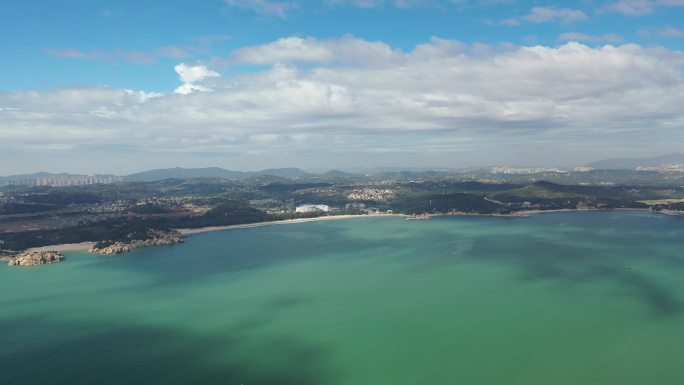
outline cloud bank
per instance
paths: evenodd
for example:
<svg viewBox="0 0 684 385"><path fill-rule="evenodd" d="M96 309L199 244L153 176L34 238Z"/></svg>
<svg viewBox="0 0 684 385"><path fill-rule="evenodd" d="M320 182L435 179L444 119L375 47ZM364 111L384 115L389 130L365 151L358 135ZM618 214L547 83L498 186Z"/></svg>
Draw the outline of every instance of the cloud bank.
<svg viewBox="0 0 684 385"><path fill-rule="evenodd" d="M434 38L405 52L383 43L346 36L335 39L288 37L267 44L236 49L225 59L234 66L257 65L259 69L225 78L201 63L179 63L175 68L182 84L173 93L157 94L99 86L76 87L45 91L0 93L0 135L3 147L53 151L113 147L145 152L251 155L275 154L284 159L299 155L324 162L321 153L342 158L347 154L432 154L445 162L456 153L495 151L513 161L521 154L544 148L581 157L593 151L636 149L646 143L665 145L683 142L684 129L684 52L659 48L646 48L632 44L592 47L571 41L557 47L465 44L457 41Z"/></svg>

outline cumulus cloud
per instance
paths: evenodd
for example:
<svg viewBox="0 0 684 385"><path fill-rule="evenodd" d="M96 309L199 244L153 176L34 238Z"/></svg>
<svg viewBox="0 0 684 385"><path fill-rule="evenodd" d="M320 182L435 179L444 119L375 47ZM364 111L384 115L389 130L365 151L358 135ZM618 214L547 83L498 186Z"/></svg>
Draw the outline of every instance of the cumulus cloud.
<svg viewBox="0 0 684 385"><path fill-rule="evenodd" d="M106 145L124 146L141 150L206 153L275 154L311 153L312 149L326 149L326 154L409 152L435 154L490 149L492 145L555 148L637 148L647 141L651 144L662 138L663 143L681 143L684 136L684 54L680 51L632 45L590 47L573 41L556 47L472 45L436 37L407 51L395 49L384 43L348 37L326 40L295 37L233 51L230 59L265 65L264 69L225 78L201 64L180 64L175 68L183 84L174 94L156 95L104 87L69 88L50 91L0 93L0 136L5 145L28 148L59 144L72 147ZM292 55L281 47L291 45L297 47ZM367 54L380 59L374 64L363 57Z"/></svg>
<svg viewBox="0 0 684 385"><path fill-rule="evenodd" d="M346 36L341 38L322 41L314 38L290 37L279 39L271 43L237 49L231 53L231 58L236 62L254 64L268 64L279 62L328 63L335 62L379 65L387 63L394 63L402 55L398 50L394 50L384 42L374 42L356 38L352 36Z"/></svg>
<svg viewBox="0 0 684 385"><path fill-rule="evenodd" d="M176 89L175 92L181 94L188 94L194 91L209 91L210 89L196 83L200 83L206 79L220 76L217 72L210 70L203 64L189 64L181 63L173 68L175 69L181 80L184 83Z"/></svg>

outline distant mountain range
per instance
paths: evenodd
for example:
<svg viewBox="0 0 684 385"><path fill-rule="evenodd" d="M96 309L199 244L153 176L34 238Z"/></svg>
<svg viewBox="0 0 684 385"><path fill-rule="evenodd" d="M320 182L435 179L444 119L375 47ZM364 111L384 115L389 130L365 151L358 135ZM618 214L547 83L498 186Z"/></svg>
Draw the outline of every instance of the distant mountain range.
<svg viewBox="0 0 684 385"><path fill-rule="evenodd" d="M297 168L275 168L258 171L234 171L217 167L197 168L190 168L174 167L176 168L157 169L131 174L124 177L125 182L150 182L168 179L217 178L239 181L240 180L259 178L263 180L290 179L323 178L351 178L372 175L379 177L392 178L437 177L465 171L472 169L442 169L416 168L394 168L390 167L380 168L356 169L347 171L333 170L322 173L310 173ZM634 170L640 167L659 167L663 165L684 164L684 153L674 153L661 156L641 158L612 158L591 163L586 165L595 169L606 170ZM12 181L51 177L85 177L85 175L62 173L57 174L44 172L25 174L0 177L0 186ZM111 175L100 175L106 177Z"/></svg>
<svg viewBox="0 0 684 385"><path fill-rule="evenodd" d="M253 178L257 178L266 180L287 179L299 179L315 177L336 178L342 178L357 177L362 175L333 170L320 174L309 173L297 168L276 168L257 171L248 171L246 172L229 170L217 167L197 168L190 168L174 167L176 168L157 169L131 174L124 177L124 181L129 182L148 182L172 179L213 178L219 178L233 180L241 180ZM87 177L83 175L64 173L58 173L39 172L39 173L15 175L0 177L0 185L4 184L10 181L25 180L48 177Z"/></svg>
<svg viewBox="0 0 684 385"><path fill-rule="evenodd" d="M658 167L662 165L677 164L684 164L684 154L680 153L671 154L653 157L639 158L612 158L591 163L587 166L597 169L618 169L633 170L640 167Z"/></svg>

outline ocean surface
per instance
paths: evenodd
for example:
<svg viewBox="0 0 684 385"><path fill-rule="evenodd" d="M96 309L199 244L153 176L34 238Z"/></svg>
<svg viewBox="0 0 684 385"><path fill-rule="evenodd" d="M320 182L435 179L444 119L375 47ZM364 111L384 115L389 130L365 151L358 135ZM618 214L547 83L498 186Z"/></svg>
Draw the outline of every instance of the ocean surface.
<svg viewBox="0 0 684 385"><path fill-rule="evenodd" d="M671 217L639 212L579 212L546 214L525 218L447 217L411 222L398 218L364 218L273 226L206 233L189 237L184 245L135 250L132 254L110 257L69 252L64 263L33 268L0 267L0 384L92 384L369 385L479 385L602 385L681 385L684 380L684 217Z"/></svg>

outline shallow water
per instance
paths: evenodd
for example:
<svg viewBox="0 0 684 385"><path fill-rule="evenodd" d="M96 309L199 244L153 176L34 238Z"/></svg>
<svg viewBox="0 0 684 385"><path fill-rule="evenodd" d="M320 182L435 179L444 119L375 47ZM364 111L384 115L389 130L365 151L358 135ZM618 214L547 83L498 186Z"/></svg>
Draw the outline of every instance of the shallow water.
<svg viewBox="0 0 684 385"><path fill-rule="evenodd" d="M632 212L583 212L546 214L525 218L447 217L412 223L398 218L364 218L223 231L191 236L184 245L136 250L130 254L111 258L71 252L64 263L34 268L0 267L0 384L302 384L315 385L518 384L523 385L632 384L682 384L684 368L684 218Z"/></svg>

